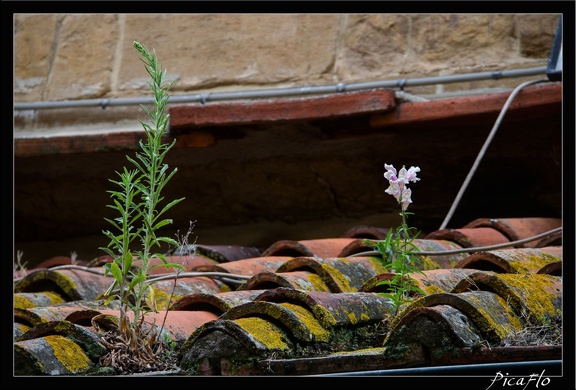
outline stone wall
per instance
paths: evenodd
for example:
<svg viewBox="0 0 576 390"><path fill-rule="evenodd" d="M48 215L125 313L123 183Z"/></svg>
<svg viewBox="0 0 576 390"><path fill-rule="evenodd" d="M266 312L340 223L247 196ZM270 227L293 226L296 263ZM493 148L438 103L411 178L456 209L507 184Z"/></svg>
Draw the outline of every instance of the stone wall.
<svg viewBox="0 0 576 390"><path fill-rule="evenodd" d="M172 95L366 82L542 67L547 65L559 18L559 14L14 14L14 102L40 102L70 100L131 98L149 96L148 77L132 44L136 40L155 50L167 72L167 78L174 81ZM102 122L108 131L118 124L124 128L137 126L137 107L89 108L15 111L16 136L74 126L87 128ZM410 93L431 94L482 89L512 88L525 80L505 79L412 87Z"/></svg>

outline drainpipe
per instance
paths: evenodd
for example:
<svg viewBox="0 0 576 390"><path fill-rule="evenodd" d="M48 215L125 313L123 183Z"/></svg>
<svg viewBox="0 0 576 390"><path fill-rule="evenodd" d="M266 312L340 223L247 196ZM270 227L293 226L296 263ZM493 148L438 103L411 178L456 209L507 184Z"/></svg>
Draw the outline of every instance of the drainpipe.
<svg viewBox="0 0 576 390"><path fill-rule="evenodd" d="M422 376L441 375L445 376L468 375L478 376L479 375L487 375L493 378L499 372L510 373L510 376L528 376L532 374L537 376L544 372L543 376L545 377L561 375L562 369L562 360L546 360L544 361L531 361L511 362L485 363L465 365L441 366L415 367L398 369L346 372L329 374L311 375L324 377L331 376ZM490 385L490 380L486 382Z"/></svg>
<svg viewBox="0 0 576 390"><path fill-rule="evenodd" d="M204 104L210 101L220 101L244 99L252 99L320 94L338 93L380 88L398 88L402 90L406 87L484 80L532 76L546 74L547 67L530 68L489 72L484 72L444 76L357 83L346 84L342 83L328 85L246 91L203 93L188 95L172 96L168 99L170 104L195 102ZM72 108L98 106L104 109L110 106L122 106L148 104L150 100L149 96L140 98L97 99L62 101L34 102L27 103L19 102L14 103L14 110L30 110L41 109Z"/></svg>

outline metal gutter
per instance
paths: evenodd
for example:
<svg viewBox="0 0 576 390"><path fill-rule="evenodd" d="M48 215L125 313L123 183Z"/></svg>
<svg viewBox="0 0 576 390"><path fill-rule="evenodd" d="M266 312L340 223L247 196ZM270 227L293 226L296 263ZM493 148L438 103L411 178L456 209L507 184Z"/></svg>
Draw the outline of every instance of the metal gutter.
<svg viewBox="0 0 576 390"><path fill-rule="evenodd" d="M487 72L472 73L444 76L392 80L346 84L342 83L327 85L245 91L204 93L175 96L170 96L169 104L196 102L204 104L211 101L219 101L245 99L252 99L320 94L338 93L380 88L398 88L402 90L406 87L483 80L533 76L546 74L547 67L532 68ZM114 106L140 105L150 103L150 97L142 97L140 98L98 99L34 102L27 103L21 102L14 103L14 111L25 110L86 107L95 106L103 108Z"/></svg>
<svg viewBox="0 0 576 390"><path fill-rule="evenodd" d="M505 372L511 375L516 376L524 375L528 376L532 374L539 375L543 372L544 377L562 375L562 360L546 360L541 361L505 362L463 365L443 366L415 367L411 368L348 372L328 374L312 375L325 377L332 376L415 376L420 375L424 376L431 375L444 376L467 375L487 375L493 377L499 372Z"/></svg>

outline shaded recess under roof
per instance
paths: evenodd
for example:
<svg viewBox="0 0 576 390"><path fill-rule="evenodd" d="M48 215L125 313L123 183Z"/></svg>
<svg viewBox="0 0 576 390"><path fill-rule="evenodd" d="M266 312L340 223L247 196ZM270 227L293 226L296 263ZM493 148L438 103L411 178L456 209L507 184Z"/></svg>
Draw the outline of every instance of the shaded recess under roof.
<svg viewBox="0 0 576 390"><path fill-rule="evenodd" d="M195 234L203 245L238 245L264 249L282 239L295 241L338 236L348 229L362 225L389 227L398 223L396 204L385 194L384 163L420 166L422 179L414 188L411 223L425 234L438 228L509 94L505 92L419 102L408 102L398 99L394 91L383 89L304 98L181 105L171 108L170 132L165 141L177 140L165 162L179 170L165 190L165 198L187 198L171 211L174 223L166 235L187 231L192 220ZM33 265L55 255L69 255L73 250L87 258L103 255L97 248L106 244L101 231L108 227L103 217L111 217L108 180L126 163L126 155L135 152L143 133L118 131L95 135L15 139L15 245ZM497 215L511 218L532 215L538 217L559 218L561 214L562 83L547 83L523 89L513 102L453 218L451 226L459 226L486 215Z"/></svg>

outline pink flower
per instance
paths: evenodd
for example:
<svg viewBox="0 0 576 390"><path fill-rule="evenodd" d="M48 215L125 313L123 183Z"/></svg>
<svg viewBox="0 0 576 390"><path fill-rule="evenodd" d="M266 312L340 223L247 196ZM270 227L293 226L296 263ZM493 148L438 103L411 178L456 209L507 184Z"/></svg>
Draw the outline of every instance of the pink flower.
<svg viewBox="0 0 576 390"><path fill-rule="evenodd" d="M411 190L406 187L408 183L420 180L416 175L420 170L420 168L412 166L407 170L403 166L398 174L393 165L384 164L385 169L388 170L384 173L384 177L389 181L389 186L385 192L395 197L402 207L402 211L405 211L412 202L411 197Z"/></svg>

